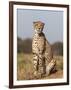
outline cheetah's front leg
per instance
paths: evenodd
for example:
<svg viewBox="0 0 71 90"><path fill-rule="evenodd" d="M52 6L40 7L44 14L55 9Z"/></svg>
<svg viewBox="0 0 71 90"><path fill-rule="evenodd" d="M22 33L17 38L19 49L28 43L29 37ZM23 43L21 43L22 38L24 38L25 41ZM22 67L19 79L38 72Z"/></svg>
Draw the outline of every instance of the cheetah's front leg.
<svg viewBox="0 0 71 90"><path fill-rule="evenodd" d="M39 60L38 71L40 78L46 73L46 68L45 63L45 59L43 55L44 54L39 54Z"/></svg>
<svg viewBox="0 0 71 90"><path fill-rule="evenodd" d="M39 60L37 55L35 54L33 54L33 58L34 70L34 77L37 77L38 71L38 60Z"/></svg>

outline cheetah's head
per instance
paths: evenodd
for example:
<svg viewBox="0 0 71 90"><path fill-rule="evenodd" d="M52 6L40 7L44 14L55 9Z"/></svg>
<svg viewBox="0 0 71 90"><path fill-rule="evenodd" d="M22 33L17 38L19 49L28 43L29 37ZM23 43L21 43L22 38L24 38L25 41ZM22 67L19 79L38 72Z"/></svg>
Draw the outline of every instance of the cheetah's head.
<svg viewBox="0 0 71 90"><path fill-rule="evenodd" d="M44 25L44 23L40 21L35 21L37 22L33 22L35 32L38 34L39 34L43 31Z"/></svg>

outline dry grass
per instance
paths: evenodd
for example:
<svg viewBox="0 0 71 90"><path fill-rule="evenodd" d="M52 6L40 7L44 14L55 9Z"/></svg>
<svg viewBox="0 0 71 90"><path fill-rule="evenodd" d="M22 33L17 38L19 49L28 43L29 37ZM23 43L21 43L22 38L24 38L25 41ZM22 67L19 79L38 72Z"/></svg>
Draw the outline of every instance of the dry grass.
<svg viewBox="0 0 71 90"><path fill-rule="evenodd" d="M17 55L17 79L20 80L29 80L34 79L33 72L33 65L32 54L25 54L21 53ZM54 56L55 61L56 59L56 64L57 72L53 73L47 77L47 76L42 79L47 79L51 78L49 79L54 78L62 78L63 74L63 57L61 56Z"/></svg>
<svg viewBox="0 0 71 90"><path fill-rule="evenodd" d="M27 78L27 80L32 78L33 70L32 57L31 53L30 55L28 54L18 54L17 59L18 57L17 64L17 79L20 80L24 80L22 79L26 80Z"/></svg>

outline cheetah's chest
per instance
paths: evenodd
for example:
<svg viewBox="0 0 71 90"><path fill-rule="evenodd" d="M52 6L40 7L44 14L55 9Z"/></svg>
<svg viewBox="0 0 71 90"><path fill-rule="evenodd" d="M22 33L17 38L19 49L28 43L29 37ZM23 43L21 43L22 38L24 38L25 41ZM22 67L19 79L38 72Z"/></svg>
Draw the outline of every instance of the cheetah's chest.
<svg viewBox="0 0 71 90"><path fill-rule="evenodd" d="M44 44L45 40L44 36L37 36L35 35L33 39L33 50L34 52L38 52L41 51L42 52L44 48L45 44L45 42Z"/></svg>
<svg viewBox="0 0 71 90"><path fill-rule="evenodd" d="M41 46L44 45L44 37L42 36L34 36L33 43L34 41L35 46L38 46L38 48L41 44Z"/></svg>

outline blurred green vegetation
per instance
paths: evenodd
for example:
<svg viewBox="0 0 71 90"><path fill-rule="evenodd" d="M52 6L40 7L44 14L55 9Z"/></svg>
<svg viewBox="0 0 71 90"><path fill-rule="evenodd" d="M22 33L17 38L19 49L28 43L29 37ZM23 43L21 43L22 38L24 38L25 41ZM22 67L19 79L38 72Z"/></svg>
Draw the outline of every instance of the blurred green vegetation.
<svg viewBox="0 0 71 90"><path fill-rule="evenodd" d="M22 39L18 37L17 40L17 52L20 53L32 53L32 39L31 38L23 39L22 41ZM55 55L59 55L62 56L63 54L63 43L61 42L56 42L51 45L53 54Z"/></svg>

